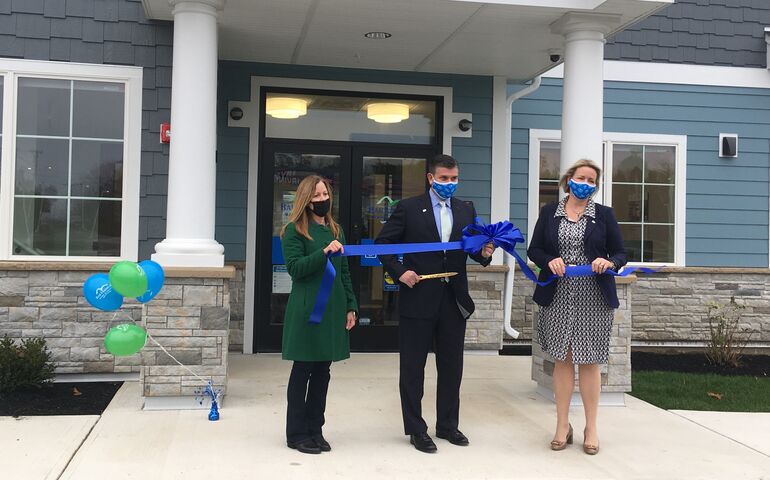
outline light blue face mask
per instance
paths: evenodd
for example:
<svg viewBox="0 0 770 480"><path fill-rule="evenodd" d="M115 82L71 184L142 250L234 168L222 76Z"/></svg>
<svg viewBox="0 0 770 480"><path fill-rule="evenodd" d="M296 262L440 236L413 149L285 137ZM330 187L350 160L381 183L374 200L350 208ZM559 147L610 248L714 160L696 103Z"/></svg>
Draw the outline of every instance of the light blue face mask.
<svg viewBox="0 0 770 480"><path fill-rule="evenodd" d="M451 198L455 192L459 182L451 182L441 183L435 180L432 182L432 187L434 190L441 198L446 200Z"/></svg>
<svg viewBox="0 0 770 480"><path fill-rule="evenodd" d="M577 198L582 200L587 198L591 196L596 190L596 186L587 183L577 182L571 179L567 182L571 193Z"/></svg>

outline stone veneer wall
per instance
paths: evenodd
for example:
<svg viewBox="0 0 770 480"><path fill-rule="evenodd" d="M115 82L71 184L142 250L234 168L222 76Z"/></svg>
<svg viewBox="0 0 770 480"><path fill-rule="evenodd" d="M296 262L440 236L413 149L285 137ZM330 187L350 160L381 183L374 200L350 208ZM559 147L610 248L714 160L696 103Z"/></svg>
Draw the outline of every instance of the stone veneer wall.
<svg viewBox="0 0 770 480"><path fill-rule="evenodd" d="M26 262L0 262L0 336L5 334L14 338L44 337L57 365L56 373L140 373L144 397L191 397L201 389L201 381L178 365L150 340L139 354L127 357L116 357L106 352L103 343L105 334L111 326L128 321L135 321L145 326L150 334L184 365L200 376L209 379L225 393L230 317L229 279L234 275L234 267L203 269L167 268L164 288L152 301L143 305L129 298L117 312L103 312L95 309L86 302L82 293L83 282L94 273L108 271L112 264Z"/></svg>
<svg viewBox="0 0 770 480"><path fill-rule="evenodd" d="M620 306L615 312L609 347L609 363L601 366L601 376L602 394L621 394L612 399L601 403L623 403L622 393L631 391L631 310L633 303L633 284L635 277L631 275L624 278L617 278L617 290ZM552 393L552 383L554 364L554 359L544 352L535 338L532 343L532 379L537 382L539 391ZM534 328L537 329L537 314L535 318ZM579 392L577 380L574 391ZM578 375L576 367L576 379Z"/></svg>
<svg viewBox="0 0 770 480"><path fill-rule="evenodd" d="M468 272L469 290L476 306L476 311L468 322L466 332L465 345L467 349L482 350L498 350L502 348L503 330L502 324L503 318L502 312L503 308L502 296L505 274L507 267L501 266L493 266L483 267L476 265L468 265ZM244 273L245 263L231 263L236 270L230 282L230 351L242 352L243 346L243 339L245 292L245 280Z"/></svg>
<svg viewBox="0 0 770 480"><path fill-rule="evenodd" d="M15 338L44 337L57 365L56 373L128 373L140 371L141 359L139 355L127 357L116 357L106 352L103 345L104 337L111 323L115 325L128 320L140 321L142 316L142 304L127 301L117 313L99 311L90 306L83 297L82 288L84 281L94 273L108 270L108 265L71 264L67 270L51 270L48 264L0 262L0 334Z"/></svg>
<svg viewBox="0 0 770 480"><path fill-rule="evenodd" d="M699 267L669 267L653 275L640 274L633 286L633 299L631 307L632 323L632 341L669 342L705 342L708 337L708 306L710 302L728 303L735 296L736 302L746 306L742 317L741 328L752 332L751 343L770 347L770 269L703 268ZM512 325L522 333L518 340L531 340L535 318L536 306L531 298L534 288L531 282L526 281L521 273L517 270L514 285L512 315Z"/></svg>
<svg viewBox="0 0 770 480"><path fill-rule="evenodd" d="M234 272L226 267L218 279L212 274L185 275L182 269L174 273L175 278L169 278L160 294L145 306L143 318L149 334L183 364L198 376L211 380L215 387L225 393L226 383L230 312L229 276ZM178 364L150 340L141 353L142 358L141 379L144 397L189 397L201 392L201 380Z"/></svg>

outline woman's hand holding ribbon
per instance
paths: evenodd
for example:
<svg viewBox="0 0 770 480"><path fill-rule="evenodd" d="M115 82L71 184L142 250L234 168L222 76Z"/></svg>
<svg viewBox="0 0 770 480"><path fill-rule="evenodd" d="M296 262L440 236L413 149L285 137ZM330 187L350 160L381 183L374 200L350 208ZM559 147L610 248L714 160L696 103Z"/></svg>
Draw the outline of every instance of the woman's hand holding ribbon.
<svg viewBox="0 0 770 480"><path fill-rule="evenodd" d="M547 264L552 273L559 277L563 277L566 272L566 267L565 263L561 257L557 257L552 260Z"/></svg>
<svg viewBox="0 0 770 480"><path fill-rule="evenodd" d="M338 252L344 253L344 248L342 244L337 240L333 240L323 249L324 255L334 254Z"/></svg>
<svg viewBox="0 0 770 480"><path fill-rule="evenodd" d="M614 266L613 262L612 262L607 259L601 257L597 257L591 264L593 272L599 274L605 273L608 269L612 269Z"/></svg>

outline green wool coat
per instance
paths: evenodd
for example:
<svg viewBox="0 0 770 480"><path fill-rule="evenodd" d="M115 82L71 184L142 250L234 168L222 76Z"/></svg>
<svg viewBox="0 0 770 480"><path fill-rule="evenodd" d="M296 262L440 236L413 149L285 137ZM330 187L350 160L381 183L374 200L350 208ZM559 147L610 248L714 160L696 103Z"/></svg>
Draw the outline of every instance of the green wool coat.
<svg viewBox="0 0 770 480"><path fill-rule="evenodd" d="M327 259L322 250L334 239L331 229L311 221L309 225L309 234L314 240L309 240L297 232L294 223L287 224L282 241L282 248L288 272L292 280L292 286L285 312L282 343L282 358L287 360L302 361L336 361L346 359L350 357L349 334L345 327L347 312L359 310L354 296L347 258L338 256L330 259L337 273L326 309L320 324L312 324L308 322L320 285ZM340 230L340 243L345 243L344 233Z"/></svg>

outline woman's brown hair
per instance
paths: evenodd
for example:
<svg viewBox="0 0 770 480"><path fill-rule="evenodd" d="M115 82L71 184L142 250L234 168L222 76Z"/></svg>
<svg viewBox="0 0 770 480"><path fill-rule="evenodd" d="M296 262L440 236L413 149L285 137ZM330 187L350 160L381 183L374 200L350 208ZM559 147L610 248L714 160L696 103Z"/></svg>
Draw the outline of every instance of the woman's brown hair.
<svg viewBox="0 0 770 480"><path fill-rule="evenodd" d="M308 225L311 220L310 216L312 213L309 207L316 189L318 183L323 182L329 194L330 206L328 213L324 217L327 224L331 230L334 237L339 239L340 228L337 222L333 219L331 205L333 201L332 189L330 183L322 177L317 175L309 175L302 180L299 184L296 191L292 210L288 218L289 222L293 222L298 233L310 240L313 240L308 231ZM284 224L279 235L283 238L286 228Z"/></svg>
<svg viewBox="0 0 770 480"><path fill-rule="evenodd" d="M589 159L581 159L576 162L564 173L560 179L559 184L565 193L569 193L569 188L568 183L578 169L582 167L588 167L593 169L596 173L596 187L599 191L601 174L601 168L596 163Z"/></svg>

